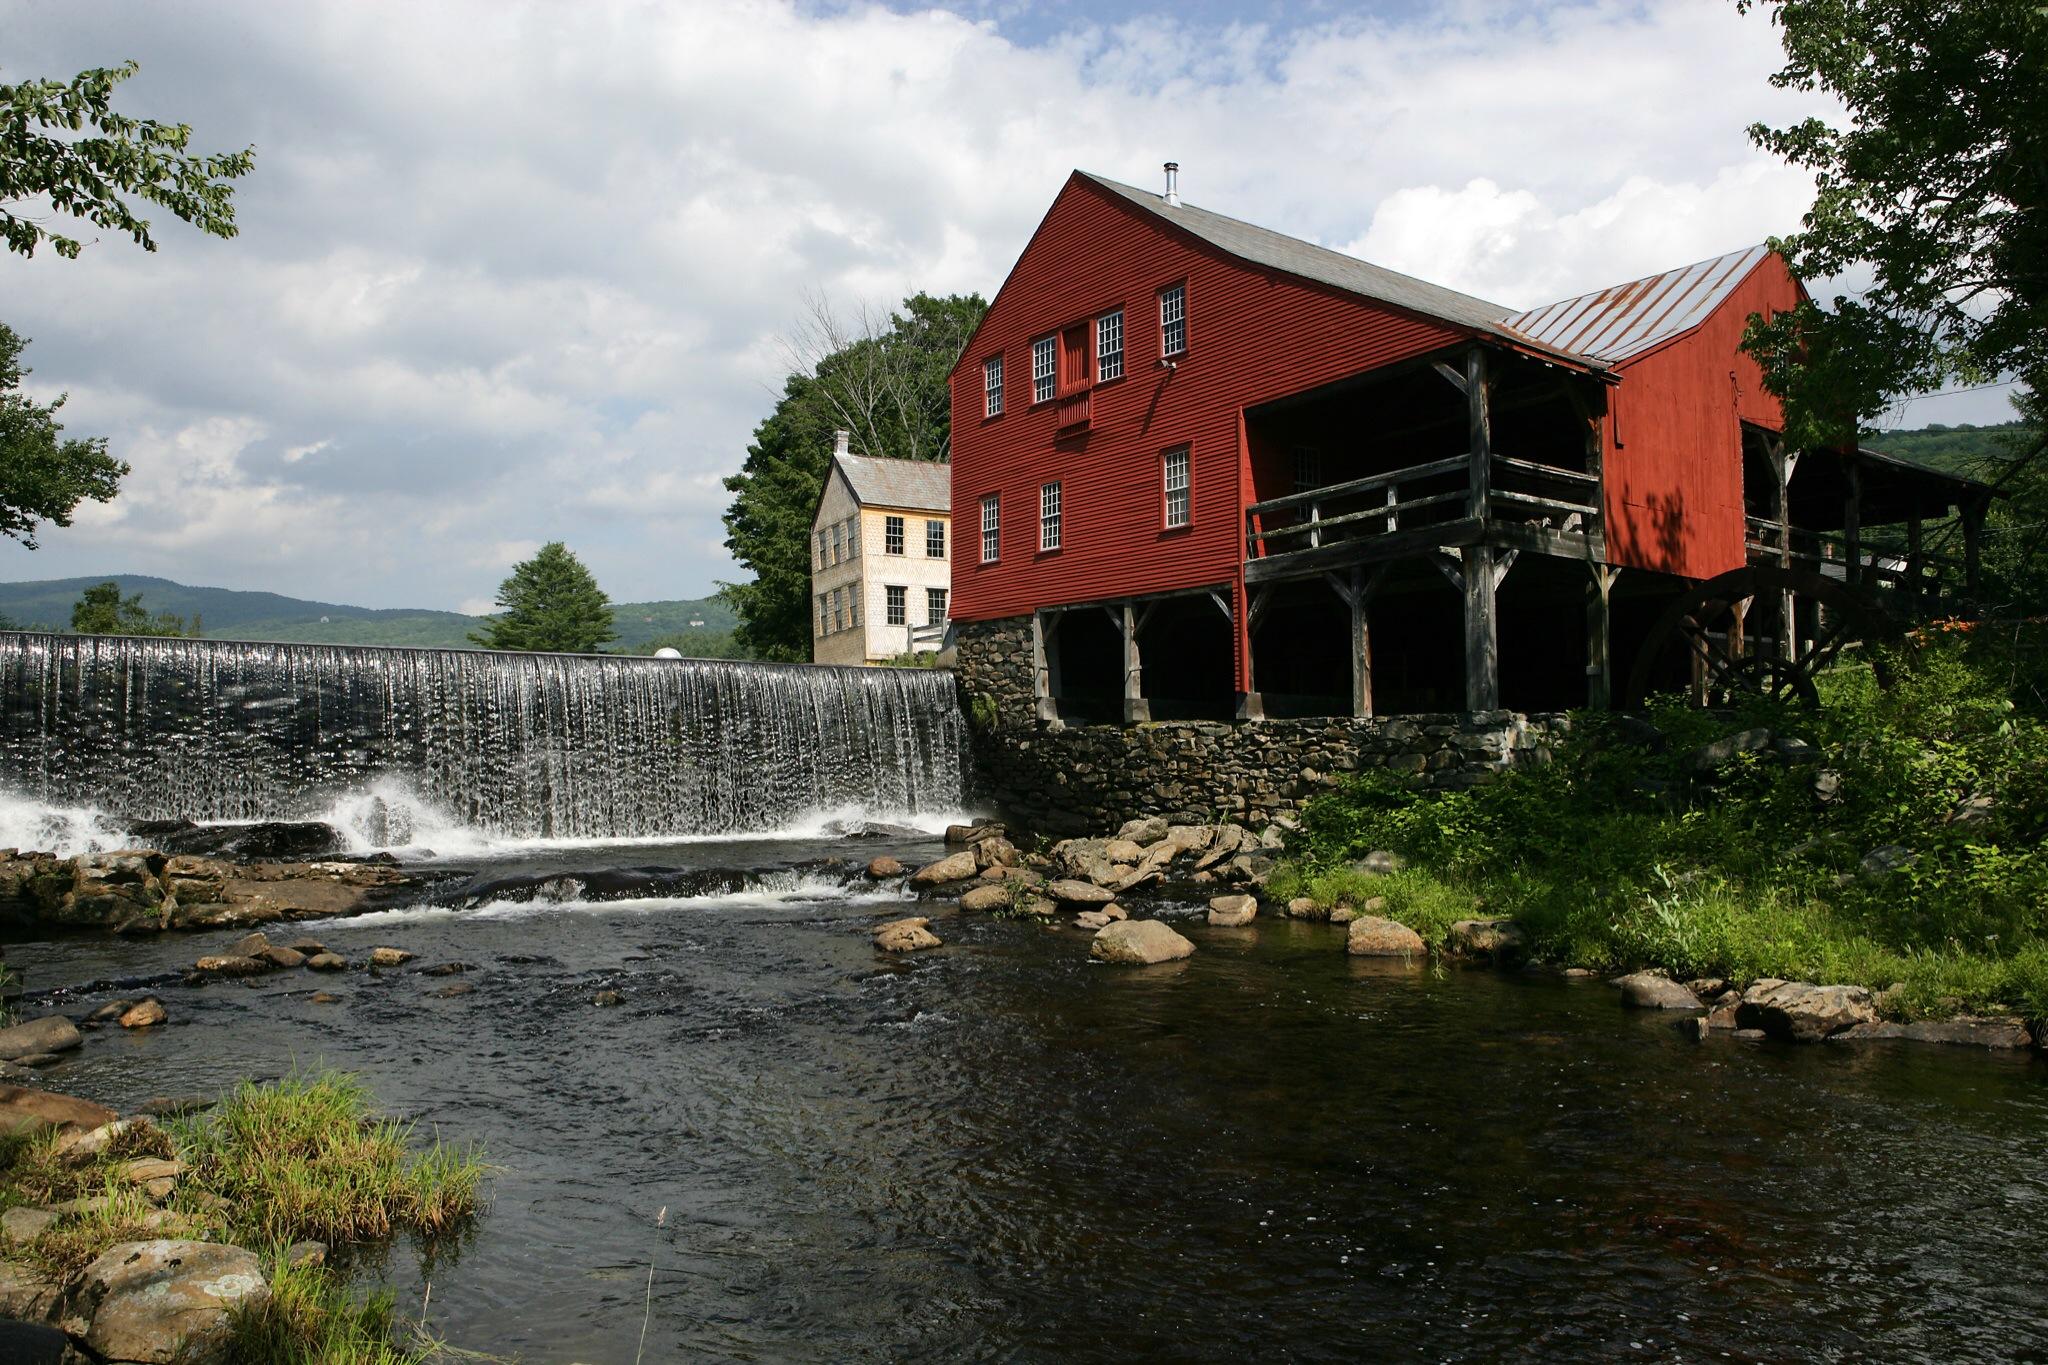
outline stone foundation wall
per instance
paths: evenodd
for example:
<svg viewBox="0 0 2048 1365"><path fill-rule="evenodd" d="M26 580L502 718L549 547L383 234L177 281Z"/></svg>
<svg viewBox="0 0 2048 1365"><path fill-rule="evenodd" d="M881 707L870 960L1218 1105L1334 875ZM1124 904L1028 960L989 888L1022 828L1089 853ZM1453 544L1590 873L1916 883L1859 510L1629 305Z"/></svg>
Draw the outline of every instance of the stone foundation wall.
<svg viewBox="0 0 2048 1365"><path fill-rule="evenodd" d="M1410 776L1423 785L1442 788L1473 785L1516 763L1548 761L1550 743L1570 723L1565 715L1497 712L1239 722L1162 722L1135 726L1071 725L1035 719L1030 619L1025 617L959 625L955 674L973 725L977 795L1020 829L1050 835L1111 831L1129 819L1158 815L1180 824L1232 819L1256 827L1297 808L1350 773L1379 767Z"/></svg>

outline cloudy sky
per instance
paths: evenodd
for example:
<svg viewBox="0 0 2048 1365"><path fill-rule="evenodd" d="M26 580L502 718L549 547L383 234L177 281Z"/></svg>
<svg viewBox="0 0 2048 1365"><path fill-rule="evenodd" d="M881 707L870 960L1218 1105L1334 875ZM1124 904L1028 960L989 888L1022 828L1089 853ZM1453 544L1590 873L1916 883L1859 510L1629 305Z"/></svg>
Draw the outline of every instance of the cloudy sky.
<svg viewBox="0 0 2048 1365"><path fill-rule="evenodd" d="M0 580L127 571L367 605L483 609L509 566L549 538L568 540L617 600L698 596L735 571L722 546L722 487L782 379L782 345L808 294L885 303L916 289L992 292L1069 171L1078 166L1149 186L1173 157L1187 199L1511 305L1530 305L1731 249L1795 227L1811 186L1750 146L1742 129L1818 107L1766 85L1780 55L1768 21L1714 0L1573 3L1141 4L967 0L951 9L689 0L441 0L434 3L0 0L0 82L139 60L120 109L190 123L204 149L257 146L257 169L236 191L240 237L217 242L159 214L157 254L109 237L76 261L4 259L0 316L32 340L33 389L70 392L70 430L106 436L135 470L113 505L89 508L35 553L0 547ZM1902 423L2004 420L2008 404L1995 392L1916 401Z"/></svg>

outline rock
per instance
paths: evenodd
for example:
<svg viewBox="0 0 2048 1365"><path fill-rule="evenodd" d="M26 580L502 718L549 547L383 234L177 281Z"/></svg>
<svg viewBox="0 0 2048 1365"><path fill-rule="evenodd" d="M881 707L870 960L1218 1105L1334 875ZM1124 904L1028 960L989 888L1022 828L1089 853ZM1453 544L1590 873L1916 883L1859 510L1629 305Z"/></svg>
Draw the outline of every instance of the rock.
<svg viewBox="0 0 2048 1365"><path fill-rule="evenodd" d="M176 1181L185 1171L184 1163L176 1160L159 1158L139 1158L119 1163L114 1169L115 1177L129 1185L141 1187L152 1200L159 1202L168 1198L175 1188Z"/></svg>
<svg viewBox="0 0 2048 1365"><path fill-rule="evenodd" d="M1081 912L1074 917L1074 924L1080 928L1090 930L1098 930L1113 922L1109 916L1100 911L1092 910Z"/></svg>
<svg viewBox="0 0 2048 1365"><path fill-rule="evenodd" d="M1052 901L1039 896L1031 896L1017 904L1016 909L1019 914L1036 917L1052 917L1058 908Z"/></svg>
<svg viewBox="0 0 2048 1365"><path fill-rule="evenodd" d="M872 880L884 880L902 875L905 869L902 863L892 856L881 855L872 859L867 865L865 875Z"/></svg>
<svg viewBox="0 0 2048 1365"><path fill-rule="evenodd" d="M1871 850L1860 860L1859 871L1864 878L1878 881L1910 866L1917 860L1917 856L1911 849L1898 845L1888 845Z"/></svg>
<svg viewBox="0 0 2048 1365"><path fill-rule="evenodd" d="M1629 1008L1669 1010L1700 1010L1702 1006L1698 998L1686 987L1664 976L1653 973L1641 972L1617 978L1614 984L1620 988L1622 1005Z"/></svg>
<svg viewBox="0 0 2048 1365"><path fill-rule="evenodd" d="M419 970L418 975L429 977L439 977L463 974L474 970L474 964L458 961L450 961L435 964Z"/></svg>
<svg viewBox="0 0 2048 1365"><path fill-rule="evenodd" d="M302 937L282 946L309 959L326 952L326 946L321 941L308 937Z"/></svg>
<svg viewBox="0 0 2048 1365"><path fill-rule="evenodd" d="M1360 915L1344 933L1344 951L1355 957L1421 957L1430 950L1420 935L1403 923L1376 915Z"/></svg>
<svg viewBox="0 0 2048 1365"><path fill-rule="evenodd" d="M1258 904L1254 897L1247 895L1226 895L1210 899L1207 921L1211 926L1234 927L1249 924L1257 916Z"/></svg>
<svg viewBox="0 0 2048 1365"><path fill-rule="evenodd" d="M1118 831L1117 839L1140 845L1148 845L1168 837L1170 827L1165 819L1157 817L1145 817L1126 822Z"/></svg>
<svg viewBox="0 0 2048 1365"><path fill-rule="evenodd" d="M306 965L308 969L323 972L333 972L345 970L347 964L346 959L336 953L323 951L306 957Z"/></svg>
<svg viewBox="0 0 2048 1365"><path fill-rule="evenodd" d="M130 827L131 834L167 854L199 855L244 860L290 860L323 858L347 851L348 842L337 828L317 821L277 821L230 825L196 825L186 821L142 822Z"/></svg>
<svg viewBox="0 0 2048 1365"><path fill-rule="evenodd" d="M963 894L959 902L961 910L976 913L991 913L1009 910L1014 894L1009 884L1000 882L976 886Z"/></svg>
<svg viewBox="0 0 2048 1365"><path fill-rule="evenodd" d="M21 1068L39 1069L57 1065L66 1060L64 1054L52 1053L35 1053L16 1058L10 1065Z"/></svg>
<svg viewBox="0 0 2048 1365"><path fill-rule="evenodd" d="M1011 882L1029 886L1039 886L1044 880L1040 873L1025 867L996 865L984 869L979 875L979 879L988 882Z"/></svg>
<svg viewBox="0 0 2048 1365"><path fill-rule="evenodd" d="M328 1250L327 1244L316 1240L302 1240L291 1244L286 1250L284 1258L286 1265L296 1267L323 1266L326 1262Z"/></svg>
<svg viewBox="0 0 2048 1365"><path fill-rule="evenodd" d="M0 1261L0 1317L24 1322L53 1320L60 1305L64 1289L63 1281L32 1265L10 1261Z"/></svg>
<svg viewBox="0 0 2048 1365"><path fill-rule="evenodd" d="M1705 1017L1707 1026L1714 1030L1734 1030L1737 1026L1737 1014L1741 996L1739 991L1727 990L1713 1000Z"/></svg>
<svg viewBox="0 0 2048 1365"><path fill-rule="evenodd" d="M293 949L275 945L270 945L254 956L278 969L295 969L303 966L309 960L307 955Z"/></svg>
<svg viewBox="0 0 2048 1365"><path fill-rule="evenodd" d="M1276 824L1267 826L1259 835L1259 847L1268 852L1284 852L1285 842L1285 832Z"/></svg>
<svg viewBox="0 0 2048 1365"><path fill-rule="evenodd" d="M160 1001L152 997L140 1001L119 1016L119 1025L125 1029L139 1029L152 1027L166 1021L167 1013Z"/></svg>
<svg viewBox="0 0 2048 1365"><path fill-rule="evenodd" d="M59 1216L52 1210L23 1204L9 1209L0 1216L0 1239L13 1247L33 1241L57 1221Z"/></svg>
<svg viewBox="0 0 2048 1365"><path fill-rule="evenodd" d="M1297 896L1287 903L1287 919L1329 919L1330 912L1317 905L1311 896Z"/></svg>
<svg viewBox="0 0 2048 1365"><path fill-rule="evenodd" d="M1235 856L1219 871L1219 876L1230 882L1255 886L1263 886L1277 865L1276 861L1269 856L1248 853Z"/></svg>
<svg viewBox="0 0 2048 1365"><path fill-rule="evenodd" d="M257 1255L243 1248L193 1241L164 1239L116 1244L85 1268L67 1315L91 1324L82 1336L87 1347L106 1359L155 1365L206 1358L219 1348L227 1337L229 1311L239 1305L254 1308L271 1295Z"/></svg>
<svg viewBox="0 0 2048 1365"><path fill-rule="evenodd" d="M89 1026L116 1021L138 1002L131 999L119 999L100 1006L87 1015L84 1024Z"/></svg>
<svg viewBox="0 0 2048 1365"><path fill-rule="evenodd" d="M194 967L201 973L226 977L243 977L261 974L271 969L269 964L256 958L236 955L214 955L198 958Z"/></svg>
<svg viewBox="0 0 2048 1365"><path fill-rule="evenodd" d="M943 943L929 928L930 919L923 917L908 917L878 925L873 934L874 945L880 950L895 953L905 953L939 947Z"/></svg>
<svg viewBox="0 0 2048 1365"><path fill-rule="evenodd" d="M1818 804L1825 806L1837 804L1843 799L1845 779L1840 771L1833 769L1822 769L1815 771L1811 780L1814 796Z"/></svg>
<svg viewBox="0 0 2048 1365"><path fill-rule="evenodd" d="M1725 979L1716 977L1703 977L1681 983L1702 1002L1712 1001L1727 991L1729 984Z"/></svg>
<svg viewBox="0 0 2048 1365"><path fill-rule="evenodd" d="M1764 1041L1770 1036L1760 1029L1747 1028L1735 1030L1731 1036L1738 1041L1751 1042L1759 1042Z"/></svg>
<svg viewBox="0 0 2048 1365"><path fill-rule="evenodd" d="M1128 919L1128 914L1120 905L1113 902L1103 906L1096 913L1102 914L1108 921L1122 921Z"/></svg>
<svg viewBox="0 0 2048 1365"><path fill-rule="evenodd" d="M1370 875L1383 876L1395 874L1406 869L1408 863L1401 855L1387 850L1376 850L1351 863L1350 867L1356 871Z"/></svg>
<svg viewBox="0 0 2048 1365"><path fill-rule="evenodd" d="M316 1004L327 1004L340 1003L343 997L324 991L316 991L309 998L310 1002Z"/></svg>
<svg viewBox="0 0 2048 1365"><path fill-rule="evenodd" d="M1451 925L1446 935L1446 949L1461 955L1504 961L1520 957L1527 949L1527 935L1519 924L1508 918L1476 918L1457 921Z"/></svg>
<svg viewBox="0 0 2048 1365"><path fill-rule="evenodd" d="M1043 889L1051 899L1065 906L1091 908L1110 903L1116 898L1111 891L1088 882L1071 879L1062 879L1048 883Z"/></svg>
<svg viewBox="0 0 2048 1365"><path fill-rule="evenodd" d="M1103 853L1113 864L1135 865L1146 856L1145 851L1137 842L1119 838L1105 842Z"/></svg>
<svg viewBox="0 0 2048 1365"><path fill-rule="evenodd" d="M103 1124L86 1132L60 1138L55 1152L63 1165L76 1169L85 1166L113 1151L118 1145L133 1149L151 1145L148 1139L153 1136L159 1144L163 1141L152 1118L144 1114ZM158 1150L168 1150L166 1144Z"/></svg>
<svg viewBox="0 0 2048 1365"><path fill-rule="evenodd" d="M910 878L911 885L919 887L930 887L973 878L980 870L975 853L969 848L950 855L918 869Z"/></svg>
<svg viewBox="0 0 2048 1365"><path fill-rule="evenodd" d="M1329 911L1328 922L1335 925L1348 925L1357 921L1361 916L1361 912L1349 906L1340 905Z"/></svg>
<svg viewBox="0 0 2048 1365"><path fill-rule="evenodd" d="M978 820L970 824L949 826L945 833L945 842L950 845L972 845L987 839L1003 837L1007 828L999 822Z"/></svg>
<svg viewBox="0 0 2048 1365"><path fill-rule="evenodd" d="M984 871L993 867L1014 866L1020 857L1014 845L1005 838L998 836L975 842L972 847L978 871Z"/></svg>
<svg viewBox="0 0 2048 1365"><path fill-rule="evenodd" d="M1990 1049L2024 1049L2032 1046L2034 1041L2024 1022L2016 1017L1959 1016L1951 1019L1899 1022L1882 1020L1854 1025L1828 1036L1828 1042L1896 1040L1982 1047Z"/></svg>
<svg viewBox="0 0 2048 1365"><path fill-rule="evenodd" d="M1775 736L1769 728L1755 727L1726 736L1696 748L1685 756L1685 764L1695 773L1711 773L1731 762L1740 754L1758 752L1771 748Z"/></svg>
<svg viewBox="0 0 2048 1365"><path fill-rule="evenodd" d="M1122 965L1150 965L1189 957L1195 950L1195 944L1159 920L1128 920L1110 924L1097 932L1091 944L1091 957L1104 962Z"/></svg>
<svg viewBox="0 0 2048 1365"><path fill-rule="evenodd" d="M615 989L604 989L597 992L593 999L593 1004L599 1007L616 1007L622 1005L625 999L622 993Z"/></svg>
<svg viewBox="0 0 2048 1365"><path fill-rule="evenodd" d="M1214 828L1209 826L1191 825L1171 825L1166 832L1163 840L1172 845L1176 853L1198 853L1209 846L1214 837Z"/></svg>
<svg viewBox="0 0 2048 1365"><path fill-rule="evenodd" d="M1991 818L1997 807L1996 797L1988 795L1974 795L1959 802L1946 818L1946 823L1962 825L1976 824Z"/></svg>
<svg viewBox="0 0 2048 1365"><path fill-rule="evenodd" d="M261 959L263 954L270 949L271 945L266 935L260 932L255 932L244 936L230 949L226 955Z"/></svg>
<svg viewBox="0 0 2048 1365"><path fill-rule="evenodd" d="M1760 1029L1772 1038L1815 1042L1857 1024L1878 1022L1868 989L1855 986L1825 986L1766 978L1751 985L1744 993L1735 1013L1738 1027Z"/></svg>
<svg viewBox="0 0 2048 1365"><path fill-rule="evenodd" d="M1696 1042L1705 1042L1709 1036L1710 1028L1705 1016L1695 1015L1690 1017L1673 1021L1673 1026L1683 1037Z"/></svg>
<svg viewBox="0 0 2048 1365"><path fill-rule="evenodd" d="M429 993L435 998L448 999L464 996L474 992L475 988L474 984L466 981L452 983Z"/></svg>
<svg viewBox="0 0 2048 1365"><path fill-rule="evenodd" d="M71 1020L61 1015L50 1015L0 1030L0 1060L15 1060L38 1054L60 1053L78 1048L83 1042L82 1036Z"/></svg>
<svg viewBox="0 0 2048 1365"><path fill-rule="evenodd" d="M414 959L416 955L408 951L392 947L375 947L371 953L371 965L386 968L399 966Z"/></svg>

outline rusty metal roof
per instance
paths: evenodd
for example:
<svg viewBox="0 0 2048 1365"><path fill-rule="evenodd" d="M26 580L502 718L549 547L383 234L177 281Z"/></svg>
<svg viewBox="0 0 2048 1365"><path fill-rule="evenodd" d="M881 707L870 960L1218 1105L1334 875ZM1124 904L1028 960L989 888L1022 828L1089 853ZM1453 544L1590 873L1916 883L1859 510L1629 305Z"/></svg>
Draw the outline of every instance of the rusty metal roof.
<svg viewBox="0 0 2048 1365"><path fill-rule="evenodd" d="M1645 352L1699 325L1768 254L1768 247L1759 245L1652 276L1556 302L1502 319L1505 326L1551 347L1612 365Z"/></svg>

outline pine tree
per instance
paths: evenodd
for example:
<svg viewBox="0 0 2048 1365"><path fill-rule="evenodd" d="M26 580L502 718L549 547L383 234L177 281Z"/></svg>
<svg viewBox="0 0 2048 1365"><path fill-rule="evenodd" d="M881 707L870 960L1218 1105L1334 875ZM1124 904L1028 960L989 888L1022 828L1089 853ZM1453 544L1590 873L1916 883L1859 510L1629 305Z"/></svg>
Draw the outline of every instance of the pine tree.
<svg viewBox="0 0 2048 1365"><path fill-rule="evenodd" d="M560 541L545 544L532 558L519 564L501 585L496 600L503 613L488 619L484 629L471 634L470 640L489 649L573 653L601 653L603 645L617 638L612 607L588 570Z"/></svg>

